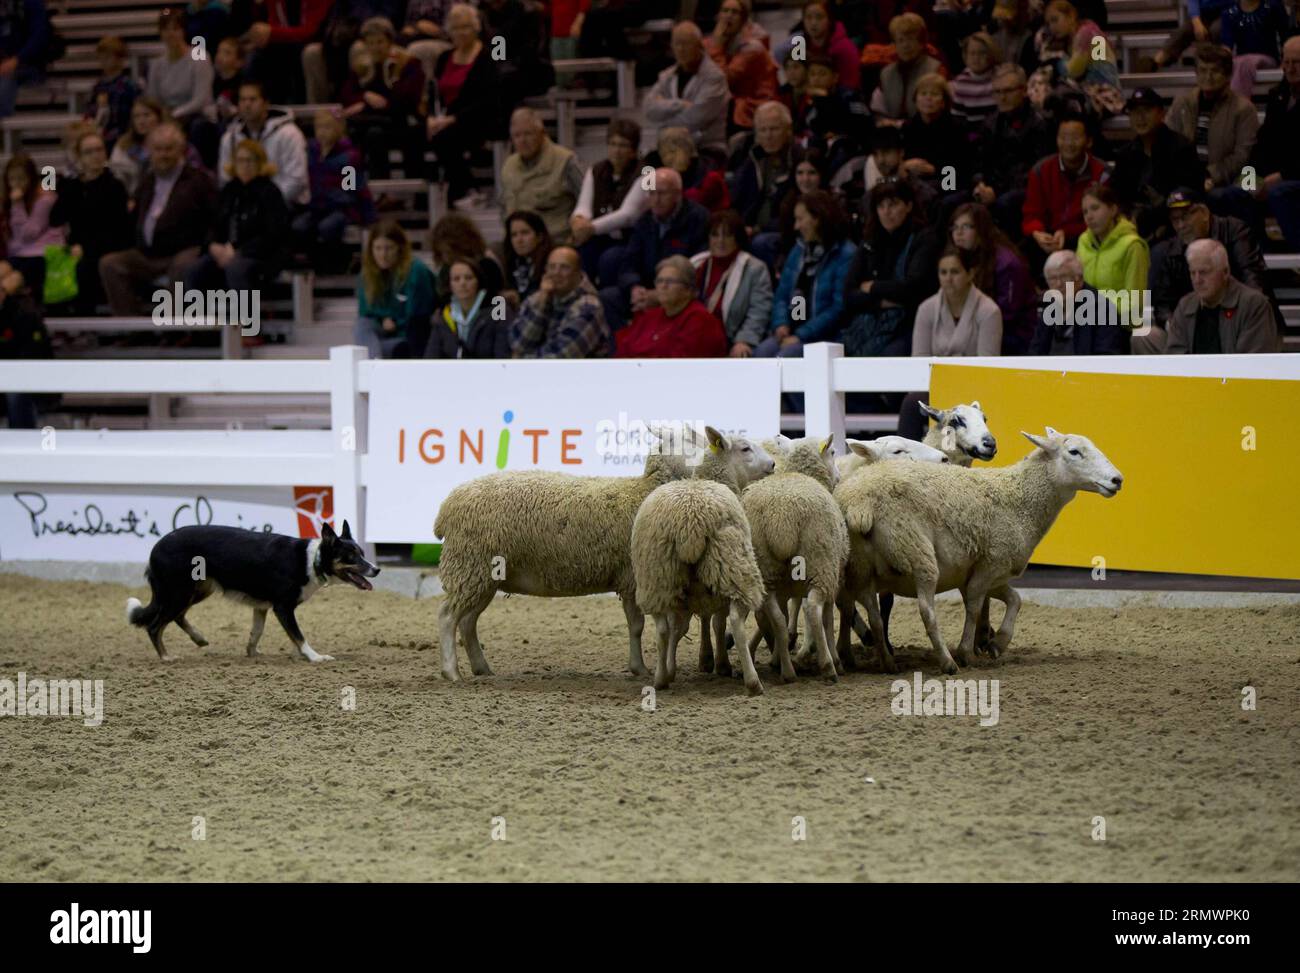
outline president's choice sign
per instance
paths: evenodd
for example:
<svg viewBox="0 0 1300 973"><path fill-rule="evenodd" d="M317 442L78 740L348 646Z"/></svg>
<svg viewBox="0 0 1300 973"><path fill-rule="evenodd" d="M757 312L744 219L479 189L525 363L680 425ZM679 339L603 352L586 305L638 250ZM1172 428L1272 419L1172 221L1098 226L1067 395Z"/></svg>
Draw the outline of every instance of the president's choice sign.
<svg viewBox="0 0 1300 973"><path fill-rule="evenodd" d="M376 542L430 542L438 506L454 487L473 478L503 470L545 469L583 475L640 475L650 440L645 434L646 424L684 422L751 437L773 436L779 428L780 366L774 361L688 360L684 361L460 362L433 372L425 362L385 362L375 365L370 397L367 469L366 536Z"/></svg>
<svg viewBox="0 0 1300 973"><path fill-rule="evenodd" d="M182 526L215 524L300 536L317 536L321 514L328 517L333 493L329 487L221 487L215 490L105 485L83 486L0 484L0 560L60 560L147 563L152 546L164 535Z"/></svg>

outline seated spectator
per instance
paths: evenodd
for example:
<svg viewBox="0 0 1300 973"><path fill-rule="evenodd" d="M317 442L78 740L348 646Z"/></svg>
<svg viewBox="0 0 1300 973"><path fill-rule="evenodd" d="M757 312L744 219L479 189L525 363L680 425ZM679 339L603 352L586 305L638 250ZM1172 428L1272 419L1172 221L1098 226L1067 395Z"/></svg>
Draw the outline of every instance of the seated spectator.
<svg viewBox="0 0 1300 973"><path fill-rule="evenodd" d="M703 37L698 26L689 21L682 21L672 29L672 47L675 63L662 71L653 87L646 93L642 106L646 118L658 127L679 126L687 128L699 149L725 150L728 89L726 77L721 69L705 55Z"/></svg>
<svg viewBox="0 0 1300 973"><path fill-rule="evenodd" d="M419 59L427 78L437 77L436 63L441 54L452 47L454 43L444 25L453 6L451 0L406 0L397 41L412 55ZM483 26L479 23L479 34Z"/></svg>
<svg viewBox="0 0 1300 973"><path fill-rule="evenodd" d="M227 35L230 24L230 0L189 0L184 10L183 25L186 36L191 39L200 36L203 40L207 51L215 52L219 44Z"/></svg>
<svg viewBox="0 0 1300 973"><path fill-rule="evenodd" d="M491 293L485 288L481 277L480 262L457 257L449 266L449 298L432 320L430 337L423 353L425 359L498 359L510 357L509 322L506 317L495 312Z"/></svg>
<svg viewBox="0 0 1300 973"><path fill-rule="evenodd" d="M730 196L724 176L720 171L700 158L689 132L684 127L667 127L660 130L657 150L661 165L674 169L681 176L686 198L698 204L710 212L716 212L730 207Z"/></svg>
<svg viewBox="0 0 1300 973"><path fill-rule="evenodd" d="M780 244L780 213L785 197L794 190L794 169L799 153L794 143L789 109L777 102L767 102L755 111L755 129L752 143L742 148L732 167L736 170L732 190L732 206L744 219L753 244L753 253L771 267L775 264Z"/></svg>
<svg viewBox="0 0 1300 973"><path fill-rule="evenodd" d="M999 52L999 60L1004 64L1020 66L1023 71L1031 70L1038 65L1034 43L1034 31L1030 24L1031 18L1029 0L995 0L990 16L990 33Z"/></svg>
<svg viewBox="0 0 1300 973"><path fill-rule="evenodd" d="M77 262L78 294L68 311L84 316L92 315L104 297L98 271L99 261L105 254L126 249L131 246L133 234L126 189L107 167L107 155L103 138L95 130L80 133L73 146L76 159L76 174L64 176L60 181L58 194L50 215L51 224L67 227L67 241Z"/></svg>
<svg viewBox="0 0 1300 973"><path fill-rule="evenodd" d="M809 144L818 146L826 153L828 171L834 172L851 159L861 155L871 143L872 123L870 112L857 91L840 85L834 63L824 55L814 55L808 62L808 79L803 116L809 138Z"/></svg>
<svg viewBox="0 0 1300 973"><path fill-rule="evenodd" d="M159 30L164 52L149 62L146 92L164 105L198 151L206 167L215 163L218 133L205 114L212 100L212 67L209 58L194 58L186 36L183 15L179 10L166 9L159 16Z"/></svg>
<svg viewBox="0 0 1300 973"><path fill-rule="evenodd" d="M34 298L22 275L6 261L0 260L0 361L49 359L52 355L51 345L38 301ZM9 429L38 429L38 397L32 394L7 392L5 396Z"/></svg>
<svg viewBox="0 0 1300 973"><path fill-rule="evenodd" d="M514 211L505 219L506 233L504 244L504 270L505 284L502 293L511 309L516 310L539 289L553 243L545 224L539 215L530 211Z"/></svg>
<svg viewBox="0 0 1300 973"><path fill-rule="evenodd" d="M529 210L537 213L543 218L553 239L566 242L569 238L568 220L576 205L581 189L583 174L574 152L553 142L549 137L538 114L530 108L519 108L513 113L510 123L510 136L514 151L504 162L500 175L504 211Z"/></svg>
<svg viewBox="0 0 1300 973"><path fill-rule="evenodd" d="M633 225L615 284L603 287L600 292L605 318L611 330L616 331L628 321L630 316L655 303L656 295L652 289L656 267L663 258L676 254L691 256L707 246L708 212L702 207L684 198L681 178L675 170L663 167L655 170L653 187L649 191L649 209Z"/></svg>
<svg viewBox="0 0 1300 973"><path fill-rule="evenodd" d="M724 210L710 216L708 249L690 258L696 269L696 287L699 297L709 312L722 321L731 357L750 357L767 332L771 313L772 291L770 276L765 264L747 251L748 240L743 220L734 210Z"/></svg>
<svg viewBox="0 0 1300 973"><path fill-rule="evenodd" d="M798 238L783 266L773 299L770 334L754 349L757 357L802 357L804 344L836 340L841 328L845 302L845 281L853 262L855 249L847 237L848 221L837 200L828 192L818 191L810 194L795 206L795 224Z"/></svg>
<svg viewBox="0 0 1300 973"><path fill-rule="evenodd" d="M1086 282L1102 292L1117 292L1116 303L1121 313L1121 326L1137 328L1144 317L1143 295L1150 265L1148 244L1138 233L1134 224L1121 214L1117 196L1108 184L1097 184L1088 188L1082 196L1082 215L1087 228L1078 238L1077 251L1084 268Z"/></svg>
<svg viewBox="0 0 1300 973"><path fill-rule="evenodd" d="M293 45L283 45L281 49L259 50L254 47L251 68L258 70L258 76L266 80L260 66L269 54L273 60L283 59L289 63L297 49L306 102L310 104L322 104L337 101L343 84L356 64L356 55L366 53L360 38L360 26L372 16L396 15L396 0L327 0L330 5L320 25ZM299 100L291 88L300 82L294 77L291 84L282 81L279 89L273 89L277 100L288 102ZM254 39L251 30L243 39L249 47ZM294 67L286 63L281 70L292 71Z"/></svg>
<svg viewBox="0 0 1300 973"><path fill-rule="evenodd" d="M433 274L427 266L415 256L406 233L396 221L385 219L370 228L363 256L361 278L358 284L358 319L354 326L353 342L367 348L372 358L415 358L428 343L431 317L435 309Z"/></svg>
<svg viewBox="0 0 1300 973"><path fill-rule="evenodd" d="M776 52L778 59L784 61L788 53L795 49L796 38L803 38L804 60L816 55L828 55L836 66L841 85L857 90L861 85L860 52L851 40L844 24L835 19L831 5L827 0L811 0L802 7L802 27L795 30L787 41Z"/></svg>
<svg viewBox="0 0 1300 973"><path fill-rule="evenodd" d="M997 111L997 103L993 95L993 74L1001 59L1000 51L990 35L978 30L961 41L962 56L965 67L951 82L953 115L970 126L980 125Z"/></svg>
<svg viewBox="0 0 1300 973"><path fill-rule="evenodd" d="M1146 239L1162 235L1168 224L1164 198L1178 186L1203 186L1207 174L1192 144L1164 124L1167 101L1152 88L1140 88L1130 96L1125 106L1135 138L1124 143L1115 155L1115 165L1109 182L1125 210L1133 214L1139 234Z"/></svg>
<svg viewBox="0 0 1300 973"><path fill-rule="evenodd" d="M776 100L786 108L792 119L792 130L795 137L802 139L809 133L804 113L811 101L806 97L807 89L807 60L793 57L793 52L786 55L783 65L784 82L779 88Z"/></svg>
<svg viewBox="0 0 1300 973"><path fill-rule="evenodd" d="M988 209L982 204L967 204L959 205L953 213L950 224L951 243L968 256L974 285L994 300L1001 312L1002 328L1002 347L1000 355L1024 355L1035 328L1038 301L1033 281L1026 261L1012 242L996 225Z"/></svg>
<svg viewBox="0 0 1300 973"><path fill-rule="evenodd" d="M1262 237L1262 222L1253 199L1239 184L1243 168L1250 159L1259 128L1258 116L1254 104L1230 89L1233 56L1226 48L1207 44L1197 47L1196 74L1197 88L1176 97L1165 124L1195 145L1198 157L1209 172L1204 184L1212 208L1219 214L1236 216L1251 225Z"/></svg>
<svg viewBox="0 0 1300 973"><path fill-rule="evenodd" d="M914 109L916 86L923 77L945 73L942 63L925 52L928 36L924 20L915 13L902 13L890 20L890 33L898 58L881 72L879 84L872 95L870 107L879 125L901 126ZM841 83L848 83L841 77Z"/></svg>
<svg viewBox="0 0 1300 973"><path fill-rule="evenodd" d="M939 291L919 304L913 329L911 353L913 357L996 356L1002 352L1002 316L997 304L974 284L969 252L950 245L940 257L938 265Z"/></svg>
<svg viewBox="0 0 1300 973"><path fill-rule="evenodd" d="M212 86L212 101L208 115L224 134L225 127L238 115L239 89L246 79L244 55L239 41L234 38L225 38L216 48Z"/></svg>
<svg viewBox="0 0 1300 973"><path fill-rule="evenodd" d="M116 140L130 126L131 110L140 90L127 70L128 49L120 37L106 36L95 45L101 73L91 90L86 111L83 117L92 121L101 130L106 144L110 149Z"/></svg>
<svg viewBox="0 0 1300 973"><path fill-rule="evenodd" d="M42 188L34 162L26 153L18 152L10 157L4 169L3 218L5 253L11 266L21 274L36 300L42 300L45 275L45 246L58 246L64 244L64 234L57 224L51 226L51 214L57 195Z"/></svg>
<svg viewBox="0 0 1300 973"><path fill-rule="evenodd" d="M905 356L910 354L912 321L920 302L934 291L938 245L933 233L927 230L911 184L905 181L889 181L877 185L870 194L867 226L861 246L857 250L845 281L846 322L842 339L848 356Z"/></svg>
<svg viewBox="0 0 1300 973"><path fill-rule="evenodd" d="M663 259L656 268L655 285L657 301L636 314L631 324L615 333L616 356L624 358L692 358L719 357L727 354L727 339L721 322L697 298L695 271L690 260L680 254Z"/></svg>
<svg viewBox="0 0 1300 973"><path fill-rule="evenodd" d="M1252 99L1255 81L1259 70L1276 68L1280 60L1282 41L1295 31L1294 13L1288 13L1279 0L1236 0L1225 5L1220 19L1221 27L1220 43L1232 51L1234 57L1231 87L1238 94L1248 100Z"/></svg>
<svg viewBox="0 0 1300 973"><path fill-rule="evenodd" d="M591 0L552 0L547 6L550 19L550 51L553 60L571 59L577 56L577 48L580 37L586 10L591 6Z"/></svg>
<svg viewBox="0 0 1300 973"><path fill-rule="evenodd" d="M1054 140L1046 121L1029 100L1026 74L1018 65L1003 64L994 70L992 93L997 105L997 112L987 119L979 135L977 152L978 158L972 193L975 200L991 208L998 225L1007 233L1019 236L1022 210L1030 171L1037 162L1052 152Z"/></svg>
<svg viewBox="0 0 1300 973"><path fill-rule="evenodd" d="M155 99L147 95L139 95L132 107L130 128L116 142L109 158L109 166L115 177L122 182L129 195L133 197L143 175L147 172L149 159L149 135L160 125L171 120L166 108ZM184 147L186 164L199 169L206 168L193 145L187 142Z"/></svg>
<svg viewBox="0 0 1300 973"><path fill-rule="evenodd" d="M582 272L580 258L576 250L568 246L557 246L549 253L545 273L537 291L525 301L510 330L510 345L513 358L601 358L610 355L611 338L599 297L594 287Z"/></svg>
<svg viewBox="0 0 1300 973"><path fill-rule="evenodd" d="M149 171L144 175L133 198L135 222L135 245L131 249L110 253L100 259L99 271L103 287L114 316L137 316L151 314L151 304L142 301L139 292L147 288L152 295L155 277L166 276L169 286L181 278L198 256L216 215L216 189L210 174L184 162L185 139L182 130L173 122L163 122L149 134Z"/></svg>
<svg viewBox="0 0 1300 973"><path fill-rule="evenodd" d="M1265 120L1258 134L1253 163L1260 178L1256 196L1265 201L1277 221L1289 248L1294 251L1300 250L1300 154L1294 150L1295 133L1300 130L1300 35L1285 41L1282 53L1282 80L1269 92Z"/></svg>
<svg viewBox="0 0 1300 973"><path fill-rule="evenodd" d="M263 84L257 81L246 81L241 85L239 93L239 117L227 129L220 147L221 186L229 180L235 147L243 141L252 140L261 144L274 169L274 181L287 205L296 211L310 202L310 176L308 170L306 139L289 112L271 107L265 96Z"/></svg>
<svg viewBox="0 0 1300 973"><path fill-rule="evenodd" d="M206 251L184 273L185 289L201 291L231 288L246 292L261 289L282 270L290 226L289 210L280 191L272 180L275 170L262 144L247 138L235 148L230 166L230 179L220 191L217 218L208 232Z"/></svg>
<svg viewBox="0 0 1300 973"><path fill-rule="evenodd" d="M807 195L817 191L829 189L825 168L825 156L820 148L814 147L804 151L795 168L795 190L787 195L782 203L780 216L781 242L779 253L780 263L784 260L793 246L798 236L794 226L794 216L795 206Z"/></svg>
<svg viewBox="0 0 1300 973"><path fill-rule="evenodd" d="M1123 353L1122 336L1127 333L1121 328L1107 325L1101 322L1112 320L1111 312L1098 312L1098 320L1075 323L1076 295L1087 294L1096 309L1108 302L1085 282L1083 265L1072 250L1059 250L1049 256L1044 264L1044 275L1049 289L1041 305L1028 353L1032 355L1082 355ZM1062 312L1059 323L1044 312L1056 301Z"/></svg>
<svg viewBox="0 0 1300 973"><path fill-rule="evenodd" d="M752 18L752 0L722 0L714 29L705 42L706 54L723 70L732 98L732 105L729 126L732 130L753 128L753 112L758 105L777 98L778 72L769 50L770 40L766 32Z"/></svg>
<svg viewBox="0 0 1300 973"><path fill-rule="evenodd" d="M1216 44L1221 42L1221 15L1227 0L1187 0L1185 20L1180 27L1172 31L1164 47L1152 57L1140 57L1137 61L1137 70L1155 72L1170 64L1177 64L1189 46L1210 42Z"/></svg>
<svg viewBox="0 0 1300 973"><path fill-rule="evenodd" d="M606 140L607 156L589 169L584 175L576 206L568 222L573 241L582 256L585 274L595 282L604 283L616 279L621 258L621 244L625 241L627 232L648 206L649 201L644 184L639 148L641 136L640 125L628 119L616 118L609 125ZM661 156L664 138L661 134Z"/></svg>
<svg viewBox="0 0 1300 973"><path fill-rule="evenodd" d="M50 20L43 0L12 1L0 6L0 119L14 114L19 85L43 82L52 32Z"/></svg>
<svg viewBox="0 0 1300 973"><path fill-rule="evenodd" d="M372 17L362 25L361 35L369 60L369 69L362 74L351 73L341 88L340 99L366 159L369 173L373 179L388 179L391 171L389 151L399 148L403 157L403 172L407 178L414 178L425 169L422 162L425 106L425 77L420 62L395 44L396 33L391 21L383 17Z"/></svg>
<svg viewBox="0 0 1300 973"><path fill-rule="evenodd" d="M1228 255L1230 273L1234 279L1274 301L1274 295L1267 282L1267 268L1260 248L1247 225L1234 218L1213 215L1198 190L1182 187L1169 195L1167 205L1173 236L1156 246L1152 254L1148 283L1154 309L1153 329L1148 336L1133 338L1133 350L1140 353L1159 353L1164 349L1165 329L1179 301L1192 291L1192 282L1187 270L1186 249L1197 240L1211 239L1219 243Z"/></svg>
<svg viewBox="0 0 1300 973"><path fill-rule="evenodd" d="M480 0L479 9L486 23L485 30L490 44L500 37L509 56L497 65L501 76L502 106L504 111L513 111L525 97L545 95L555 83L556 75L552 64L546 25L543 20L542 6L521 0Z"/></svg>
<svg viewBox="0 0 1300 973"><path fill-rule="evenodd" d="M1194 292L1182 298L1169 321L1166 354L1220 354L1273 353L1281 351L1281 343L1272 308L1265 295L1244 285L1230 275L1227 251L1215 240L1197 240L1188 247L1186 257Z"/></svg>
<svg viewBox="0 0 1300 973"><path fill-rule="evenodd" d="M1104 163L1091 154L1092 138L1084 119L1076 116L1065 116L1058 121L1056 137L1057 152L1041 160L1030 171L1021 227L1030 244L1027 255L1033 267L1040 268L1046 255L1061 249L1073 249L1085 227L1082 214L1082 195L1088 187L1102 180L1106 171Z"/></svg>
<svg viewBox="0 0 1300 973"><path fill-rule="evenodd" d="M485 289L494 296L500 292L504 284L502 268L490 251L475 222L461 212L449 212L440 218L430 231L430 248L432 252L435 276L435 306L442 306L448 299L450 292L450 266L455 259L473 260L479 267L479 278Z"/></svg>
<svg viewBox="0 0 1300 973"><path fill-rule="evenodd" d="M341 111L336 108L322 108L315 113L313 124L314 137L307 144L307 165L310 198L308 206L293 219L292 228L298 245L312 256L312 266L329 270L341 263L346 266L347 254L341 248L345 231L350 226L365 226L374 220L374 208L360 152L347 137Z"/></svg>
<svg viewBox="0 0 1300 973"><path fill-rule="evenodd" d="M426 133L448 187L448 202L453 205L470 191L471 176L468 155L483 149L499 130L501 122L498 67L480 40L481 23L478 11L468 3L458 3L452 6L447 18L447 33L453 45L438 56L431 79Z"/></svg>
<svg viewBox="0 0 1300 973"><path fill-rule="evenodd" d="M243 37L250 54L249 75L264 82L271 101L281 103L301 103L304 95L303 74L301 66L303 45L312 40L322 31L336 0L299 0L295 3L267 3L258 5L258 11L266 14L266 20L254 22ZM341 7L347 0L338 0Z"/></svg>
<svg viewBox="0 0 1300 973"><path fill-rule="evenodd" d="M1068 0L1051 0L1045 8L1039 55L1040 64L1051 66L1056 83L1076 85L1083 90L1093 111L1104 116L1118 114L1124 109L1115 47L1095 21L1080 18L1078 8Z"/></svg>
<svg viewBox="0 0 1300 973"><path fill-rule="evenodd" d="M969 185L970 167L966 164L971 152L970 140L963 123L953 115L951 91L947 82L941 75L933 74L920 79L915 86L915 111L901 127L905 157L903 168L912 177L929 183L936 192L946 193L963 189Z"/></svg>

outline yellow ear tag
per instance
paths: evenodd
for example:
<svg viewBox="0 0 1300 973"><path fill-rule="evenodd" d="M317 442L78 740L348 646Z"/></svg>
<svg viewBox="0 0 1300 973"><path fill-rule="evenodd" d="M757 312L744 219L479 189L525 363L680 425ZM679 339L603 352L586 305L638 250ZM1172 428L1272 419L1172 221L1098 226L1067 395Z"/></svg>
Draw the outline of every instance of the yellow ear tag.
<svg viewBox="0 0 1300 973"><path fill-rule="evenodd" d="M718 445L714 442L710 442L709 447L711 452L715 454L720 452Z"/></svg>

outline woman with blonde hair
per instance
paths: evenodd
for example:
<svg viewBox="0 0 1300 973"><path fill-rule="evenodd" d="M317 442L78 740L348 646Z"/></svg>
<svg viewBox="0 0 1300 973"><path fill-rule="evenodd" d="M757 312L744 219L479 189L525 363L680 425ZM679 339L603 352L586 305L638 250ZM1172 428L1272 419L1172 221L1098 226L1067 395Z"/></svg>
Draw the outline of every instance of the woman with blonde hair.
<svg viewBox="0 0 1300 973"><path fill-rule="evenodd" d="M915 112L902 126L904 153L903 169L910 175L929 181L934 188L947 192L965 187L971 175L970 157L972 146L966 126L952 113L953 97L949 84L940 74L928 74L917 82L914 101ZM956 184L944 185L945 170L950 168Z"/></svg>
<svg viewBox="0 0 1300 973"><path fill-rule="evenodd" d="M242 292L257 290L276 276L281 269L290 227L290 214L283 197L271 178L276 170L259 141L245 139L236 145L228 170L231 180L222 188L218 202L218 213L201 257L184 273L185 289L201 290L232 288Z"/></svg>
<svg viewBox="0 0 1300 973"><path fill-rule="evenodd" d="M131 112L130 126L115 142L108 163L110 170L122 182L130 196L134 195L149 159L148 144L148 135L161 124L172 119L168 109L158 100L148 95L141 95L135 99ZM186 163L197 168L205 168L202 159L193 145L186 142Z"/></svg>
<svg viewBox="0 0 1300 973"><path fill-rule="evenodd" d="M435 309L433 273L426 264L414 256L408 236L396 220L386 219L378 222L370 229L363 253L362 271L358 283L358 318L354 327L353 340L368 349L372 358L406 358L419 354L426 346L429 338L431 317Z"/></svg>

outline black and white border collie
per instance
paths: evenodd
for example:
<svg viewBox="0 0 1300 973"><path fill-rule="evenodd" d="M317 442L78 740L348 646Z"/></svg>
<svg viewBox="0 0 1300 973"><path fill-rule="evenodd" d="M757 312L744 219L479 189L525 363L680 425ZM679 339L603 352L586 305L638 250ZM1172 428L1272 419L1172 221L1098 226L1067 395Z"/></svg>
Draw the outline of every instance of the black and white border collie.
<svg viewBox="0 0 1300 973"><path fill-rule="evenodd" d="M311 540L224 526L194 526L177 529L159 540L152 550L146 575L153 595L147 607L134 597L127 600L127 621L133 625L145 628L161 661L170 661L161 636L166 624L175 621L197 646L207 646L207 640L186 620L187 609L218 592L253 606L253 624L247 647L248 656L256 656L268 609L273 612L302 657L311 662L334 661L332 656L319 654L307 643L296 620L295 609L319 589L338 580L365 591L373 589L368 579L379 575L379 569L365 558L363 550L353 539L346 520L339 535L327 523L322 525L320 538Z"/></svg>

